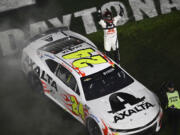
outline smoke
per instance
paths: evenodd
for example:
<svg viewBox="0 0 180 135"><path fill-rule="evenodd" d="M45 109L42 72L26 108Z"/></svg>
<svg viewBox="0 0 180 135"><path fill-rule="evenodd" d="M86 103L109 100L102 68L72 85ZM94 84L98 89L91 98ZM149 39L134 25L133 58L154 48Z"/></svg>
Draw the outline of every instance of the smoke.
<svg viewBox="0 0 180 135"><path fill-rule="evenodd" d="M29 86L28 82L25 79L21 71L20 61L14 54L13 56L0 58L1 63L0 68L0 107L1 105L0 112L0 122L1 120L0 129L0 134L7 135L23 134L26 135L51 135L49 134L58 135L76 135L87 134L84 126L77 121L69 114L62 109L52 101L45 96L41 95L37 92L32 90Z"/></svg>
<svg viewBox="0 0 180 135"><path fill-rule="evenodd" d="M18 135L20 134L27 135L80 135L87 134L85 127L76 120L69 114L62 109L52 101L45 96L41 95L37 92L32 90L29 85L22 73L21 68L21 64L19 54L16 53L6 57L0 57L0 118L0 135ZM0 23L1 28L0 29L1 31L5 30L9 28L18 28L20 27L26 32L25 39L29 39L28 34L29 28L29 24L38 21L39 17L44 18L48 16L54 15L54 12L50 12L50 6L54 8L55 12L56 13L63 10L54 4L49 5L48 2L41 1L39 0L34 8L34 12L28 9L28 8L24 10L27 11L25 16L24 12L20 8L20 12L14 11L9 13L5 13L1 22ZM10 48L17 47L12 44ZM23 43L24 39L18 43ZM0 36L0 40L4 40ZM41 3L43 7L40 7Z"/></svg>
<svg viewBox="0 0 180 135"><path fill-rule="evenodd" d="M21 7L35 4L35 0L12 0L14 1L10 0L1 0L0 3L0 12L6 11L14 9Z"/></svg>

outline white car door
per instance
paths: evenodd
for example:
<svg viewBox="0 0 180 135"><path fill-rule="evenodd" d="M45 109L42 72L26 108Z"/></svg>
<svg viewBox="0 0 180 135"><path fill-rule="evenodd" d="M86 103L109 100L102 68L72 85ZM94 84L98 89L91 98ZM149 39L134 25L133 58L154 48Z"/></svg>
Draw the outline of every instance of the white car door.
<svg viewBox="0 0 180 135"><path fill-rule="evenodd" d="M80 96L79 88L77 82L75 78L71 72L61 65L59 65L57 70L56 73L57 77L64 83L62 86L57 86L60 87L64 90L60 91L59 90L59 94L60 98L59 98L64 105L66 110L70 112L74 117L83 123L87 114L87 110L83 104L83 103Z"/></svg>
<svg viewBox="0 0 180 135"><path fill-rule="evenodd" d="M46 59L45 62L49 68L50 69L50 73L49 70L47 75L47 72L45 76L44 74L45 77L44 78L48 84L49 85L49 89L46 89L46 84L42 82L44 88L44 92L48 92L46 93L48 94L53 98L56 100L58 99L58 95L57 97L58 93L59 89L60 89L57 84L58 84L57 81L58 80L59 80L55 75L56 70L58 67L58 63L55 61L51 59ZM43 75L42 73L41 78Z"/></svg>

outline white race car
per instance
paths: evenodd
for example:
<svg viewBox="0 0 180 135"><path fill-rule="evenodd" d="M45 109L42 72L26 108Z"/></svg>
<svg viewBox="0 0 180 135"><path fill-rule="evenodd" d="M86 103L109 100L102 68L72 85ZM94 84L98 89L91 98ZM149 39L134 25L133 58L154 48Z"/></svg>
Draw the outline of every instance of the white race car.
<svg viewBox="0 0 180 135"><path fill-rule="evenodd" d="M86 126L90 135L147 135L155 133L159 131L161 126L161 121L163 112L157 97L150 91L130 75L121 67L118 65L111 59L99 51L95 45L89 40L81 35L64 28L58 28L39 35L29 41L26 48L23 49L22 58L22 68L30 83L34 90L39 91L47 96L77 119L79 121Z"/></svg>

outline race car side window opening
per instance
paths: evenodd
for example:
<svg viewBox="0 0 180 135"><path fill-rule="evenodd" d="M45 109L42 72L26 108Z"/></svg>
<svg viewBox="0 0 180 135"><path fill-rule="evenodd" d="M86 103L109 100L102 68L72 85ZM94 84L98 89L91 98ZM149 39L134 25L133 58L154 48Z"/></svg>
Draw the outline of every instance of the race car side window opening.
<svg viewBox="0 0 180 135"><path fill-rule="evenodd" d="M116 65L113 67L109 67L97 73L84 77L81 78L83 88L86 100L91 100L99 98L105 96L109 94L117 91L129 85L135 81L121 69L117 66Z"/></svg>
<svg viewBox="0 0 180 135"><path fill-rule="evenodd" d="M58 65L58 63L50 59L49 59L45 61L51 71L54 73Z"/></svg>
<svg viewBox="0 0 180 135"><path fill-rule="evenodd" d="M75 78L74 77L67 69L60 65L59 66L57 70L57 74L56 72L57 77L61 80L69 87L75 92L79 95L80 95L79 89Z"/></svg>

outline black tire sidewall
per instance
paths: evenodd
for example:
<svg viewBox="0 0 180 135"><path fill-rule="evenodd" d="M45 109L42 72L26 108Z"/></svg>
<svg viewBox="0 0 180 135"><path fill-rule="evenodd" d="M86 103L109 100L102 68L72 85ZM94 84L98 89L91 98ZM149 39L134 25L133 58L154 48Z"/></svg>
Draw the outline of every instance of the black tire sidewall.
<svg viewBox="0 0 180 135"><path fill-rule="evenodd" d="M86 121L86 127L88 131L89 135L102 135L101 131L99 126L95 120L91 118L88 118ZM93 125L89 125L90 123L93 124L94 127L97 127L95 128L99 131L97 132L99 133L93 134L90 128L94 128L92 126ZM90 127L90 126L91 126L91 127Z"/></svg>

